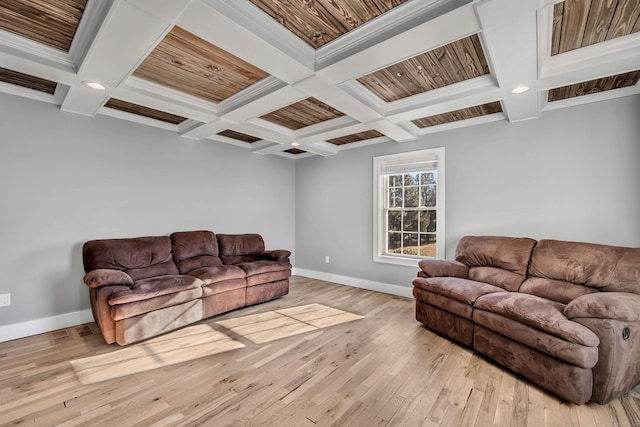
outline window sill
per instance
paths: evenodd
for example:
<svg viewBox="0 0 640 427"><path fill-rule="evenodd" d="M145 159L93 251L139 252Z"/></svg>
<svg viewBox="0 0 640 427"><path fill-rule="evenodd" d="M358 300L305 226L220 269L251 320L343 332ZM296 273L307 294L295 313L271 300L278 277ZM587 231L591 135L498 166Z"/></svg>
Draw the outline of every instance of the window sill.
<svg viewBox="0 0 640 427"><path fill-rule="evenodd" d="M421 260L430 258L426 257L418 257L414 258L400 257L389 255L383 255L375 254L373 260L375 262L392 264L411 267L418 268L418 264Z"/></svg>

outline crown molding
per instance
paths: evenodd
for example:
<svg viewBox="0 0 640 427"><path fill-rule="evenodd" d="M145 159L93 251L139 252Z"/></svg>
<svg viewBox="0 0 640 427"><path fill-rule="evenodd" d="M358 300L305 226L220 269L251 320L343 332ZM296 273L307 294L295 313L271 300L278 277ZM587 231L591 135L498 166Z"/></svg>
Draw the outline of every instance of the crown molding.
<svg viewBox="0 0 640 427"><path fill-rule="evenodd" d="M202 0L202 2L223 15L227 18L251 32L313 72L315 60L315 53L314 49L296 36L259 8L249 1Z"/></svg>
<svg viewBox="0 0 640 427"><path fill-rule="evenodd" d="M68 53L45 45L15 34L0 29L0 51L25 59L34 63L56 68L60 70L75 74L78 71L76 65Z"/></svg>
<svg viewBox="0 0 640 427"><path fill-rule="evenodd" d="M0 92L9 94L34 100L48 103L53 104L58 104L55 94L54 95L44 92L20 86L3 82L0 82ZM58 87L62 85L58 84L56 88L57 93Z"/></svg>
<svg viewBox="0 0 640 427"><path fill-rule="evenodd" d="M222 116L243 106L244 106L276 91L287 87L287 83L280 80L273 76L268 76L252 85L224 100L217 105L218 115Z"/></svg>
<svg viewBox="0 0 640 427"><path fill-rule="evenodd" d="M610 90L593 94L574 97L556 101L548 102L547 90L544 93L544 102L541 108L541 112L551 111L559 109L577 106L595 102L597 102L614 99L622 97L640 94L640 82L633 86Z"/></svg>
<svg viewBox="0 0 640 427"><path fill-rule="evenodd" d="M99 31L102 24L105 20L114 3L114 0L103 0L99 1L89 1L86 6L72 42L69 51L70 57L74 64L79 68L87 54Z"/></svg>
<svg viewBox="0 0 640 427"><path fill-rule="evenodd" d="M181 105L186 108L199 110L213 115L218 116L218 104L214 103L192 95L146 80L134 76L130 76L123 85L125 89L168 102Z"/></svg>

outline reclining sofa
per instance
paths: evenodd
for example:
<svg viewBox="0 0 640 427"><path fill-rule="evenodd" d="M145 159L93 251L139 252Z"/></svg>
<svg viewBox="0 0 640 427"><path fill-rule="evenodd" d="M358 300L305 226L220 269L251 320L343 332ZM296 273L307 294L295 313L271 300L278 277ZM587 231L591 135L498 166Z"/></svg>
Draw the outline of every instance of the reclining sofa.
<svg viewBox="0 0 640 427"><path fill-rule="evenodd" d="M87 241L83 246L84 282L89 286L91 305L95 320L107 343L125 345L155 336L230 310L274 299L288 293L291 273L290 250L265 250L264 239L258 234L215 234L210 231L173 232L170 236L158 236Z"/></svg>
<svg viewBox="0 0 640 427"><path fill-rule="evenodd" d="M420 260L418 278L413 280L413 294L416 299L416 319L431 329L467 346L570 402L581 404L592 400L603 405L640 384L640 248L628 248L551 240L535 240L526 238L466 236L461 239L456 249L455 260Z"/></svg>

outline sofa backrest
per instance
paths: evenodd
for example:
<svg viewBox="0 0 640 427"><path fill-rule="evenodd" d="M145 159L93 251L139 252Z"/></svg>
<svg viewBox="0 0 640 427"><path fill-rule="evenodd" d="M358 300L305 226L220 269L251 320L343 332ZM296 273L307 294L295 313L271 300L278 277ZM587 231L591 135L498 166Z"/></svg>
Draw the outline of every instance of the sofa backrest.
<svg viewBox="0 0 640 427"><path fill-rule="evenodd" d="M509 291L517 291L525 279L528 265L532 251L536 244L535 239L491 236L465 236L460 240L456 249L455 259L469 267L469 279L485 282Z"/></svg>
<svg viewBox="0 0 640 427"><path fill-rule="evenodd" d="M252 262L256 260L256 255L263 252L265 248L264 240L260 234L218 234L217 237L220 254L220 258L225 265L232 264L237 264L243 262Z"/></svg>
<svg viewBox="0 0 640 427"><path fill-rule="evenodd" d="M640 248L629 248L595 244L549 240L540 240L534 249L528 269L529 279L522 285L520 292L528 293L555 300L566 304L576 297L589 293L600 291L627 292L640 294Z"/></svg>
<svg viewBox="0 0 640 427"><path fill-rule="evenodd" d="M96 240L88 241L83 246L83 261L85 272L103 268L123 271L131 276L135 280L164 275L178 274L178 270L172 258L171 243L168 236L152 236L133 238Z"/></svg>
<svg viewBox="0 0 640 427"><path fill-rule="evenodd" d="M218 243L215 234L210 231L190 231L188 232L175 232L170 235L174 260L181 274L185 274L202 267L206 267L222 265L219 255Z"/></svg>

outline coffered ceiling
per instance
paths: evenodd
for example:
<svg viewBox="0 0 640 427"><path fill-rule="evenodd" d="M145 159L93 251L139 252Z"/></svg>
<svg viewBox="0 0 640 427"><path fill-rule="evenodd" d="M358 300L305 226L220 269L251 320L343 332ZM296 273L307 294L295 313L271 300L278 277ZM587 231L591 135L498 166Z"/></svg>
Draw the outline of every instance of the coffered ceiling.
<svg viewBox="0 0 640 427"><path fill-rule="evenodd" d="M58 105L63 111L90 116L107 115L173 131L185 138L237 145L258 154L273 154L293 158L334 155L343 150L376 143L395 144L454 128L501 120L512 122L536 118L550 110L640 93L640 0L130 0L4 0L0 5L0 91ZM101 92L86 86L89 81L99 82L107 88ZM529 86L525 93L511 93L518 86Z"/></svg>

